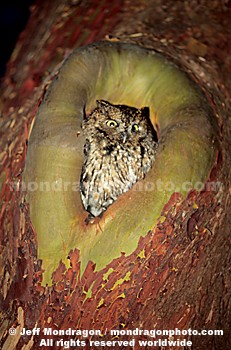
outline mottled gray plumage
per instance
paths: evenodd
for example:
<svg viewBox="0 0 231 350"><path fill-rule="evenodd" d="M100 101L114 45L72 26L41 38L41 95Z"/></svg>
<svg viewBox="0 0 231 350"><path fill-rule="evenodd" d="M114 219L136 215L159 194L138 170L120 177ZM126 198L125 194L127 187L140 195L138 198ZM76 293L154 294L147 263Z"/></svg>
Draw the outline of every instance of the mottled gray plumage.
<svg viewBox="0 0 231 350"><path fill-rule="evenodd" d="M121 194L127 191L140 179L142 179L151 167L154 160L157 146L157 137L149 118L149 110L147 107L139 109L123 105L113 105L108 102L103 100L98 100L97 106L89 116L84 119L82 126L86 140L84 151L84 163L81 175L81 195L84 208L93 216L98 216L104 212Z"/></svg>

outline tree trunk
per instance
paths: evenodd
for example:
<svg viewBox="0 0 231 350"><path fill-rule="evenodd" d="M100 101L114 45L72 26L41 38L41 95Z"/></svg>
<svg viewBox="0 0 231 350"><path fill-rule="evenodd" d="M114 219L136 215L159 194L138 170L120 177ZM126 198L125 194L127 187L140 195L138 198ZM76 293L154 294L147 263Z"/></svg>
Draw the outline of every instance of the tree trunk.
<svg viewBox="0 0 231 350"><path fill-rule="evenodd" d="M231 66L229 57L231 46L230 1L212 1L209 5L204 1L185 2L168 0L164 4L160 1L138 1L120 0L115 2L90 0L77 1L71 0L42 1L38 0L31 9L31 17L12 54L2 86L1 102L0 181L0 198L1 204L0 221L1 259L1 324L0 343L2 349L46 349L47 339L54 339L53 348L62 349L65 344L60 340L73 341L72 346L88 349L111 347L122 349L127 347L126 343L104 344L89 341L129 341L128 348L142 348L155 347L161 349L161 339L182 341L178 349L206 349L227 350L231 348L230 330L231 322L231 296L230 210L230 110ZM140 239L136 250L127 257L123 254L98 272L93 262L89 262L82 275L80 269L80 258L78 249L69 252L70 268L61 263L54 273L52 286L42 286L42 263L38 258L37 236L30 218L30 209L22 189L22 174L25 164L28 141L35 114L47 88L55 77L64 60L73 49L103 39L110 41L132 43L159 51L186 71L204 92L215 115L219 131L219 148L216 159L206 182L215 184L212 190L190 191L185 199L176 192L165 205L155 228ZM43 330L48 328L54 330L100 330L103 335L85 334L58 334L44 335ZM178 334L177 330L223 330L223 335ZM140 330L175 330L175 335L156 334L156 338ZM111 335L110 330L120 330L119 337ZM19 334L24 329L31 330L36 333ZM168 345L166 349L174 349L176 345ZM125 333L128 329L134 332L130 335ZM150 342L142 346L139 341Z"/></svg>

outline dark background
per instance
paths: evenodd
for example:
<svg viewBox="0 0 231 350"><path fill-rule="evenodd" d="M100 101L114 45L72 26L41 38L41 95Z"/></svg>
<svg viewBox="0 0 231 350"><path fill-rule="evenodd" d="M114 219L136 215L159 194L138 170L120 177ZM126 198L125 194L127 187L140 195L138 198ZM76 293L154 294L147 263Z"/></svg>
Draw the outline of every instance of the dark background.
<svg viewBox="0 0 231 350"><path fill-rule="evenodd" d="M1 1L0 6L0 49L1 47L0 54L0 78L2 78L5 72L7 62L13 50L20 32L25 28L30 12L29 7L33 4L35 0L9 0L7 1Z"/></svg>

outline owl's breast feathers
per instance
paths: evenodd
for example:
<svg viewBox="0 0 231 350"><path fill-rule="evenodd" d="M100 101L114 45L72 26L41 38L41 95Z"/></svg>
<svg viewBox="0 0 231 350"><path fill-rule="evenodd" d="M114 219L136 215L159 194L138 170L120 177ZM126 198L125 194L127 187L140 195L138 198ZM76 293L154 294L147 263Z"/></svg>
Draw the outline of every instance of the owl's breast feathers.
<svg viewBox="0 0 231 350"><path fill-rule="evenodd" d="M138 180L143 179L145 175L151 167L154 159L155 151L149 152L142 144L135 146L128 147L122 144L116 145L111 145L104 140L96 148L95 145L88 142L84 152L86 156L81 177L81 193L83 204L86 210L94 216L99 216L104 211L123 193L128 191Z"/></svg>

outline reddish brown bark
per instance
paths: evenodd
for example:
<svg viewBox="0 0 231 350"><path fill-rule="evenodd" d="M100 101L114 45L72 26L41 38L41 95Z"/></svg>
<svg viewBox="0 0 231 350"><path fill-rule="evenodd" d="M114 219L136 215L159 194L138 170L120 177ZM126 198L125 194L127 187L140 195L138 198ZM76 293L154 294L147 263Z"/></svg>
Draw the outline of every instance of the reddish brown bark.
<svg viewBox="0 0 231 350"><path fill-rule="evenodd" d="M0 344L3 349L20 349L29 342L28 348L38 349L42 336L14 338L8 337L8 328L23 325L29 329L36 327L51 327L55 329L99 329L103 332L112 329L189 329L224 329L224 336L192 336L193 349L231 349L229 329L231 324L230 233L230 123L228 119L230 112L230 47L231 29L229 24L230 6L228 1L213 1L209 7L205 1L185 2L182 10L182 1L166 1L164 5L159 1L115 1L82 1L60 0L56 1L38 1L33 8L30 20L18 43L9 63L7 72L3 83L0 151L1 171L1 180L4 184L1 189L0 233L1 245L1 304L2 332ZM41 286L41 262L37 260L37 250L36 235L30 222L29 207L20 191L11 190L20 184L21 173L24 167L28 134L40 99L52 79L55 67L60 64L71 49L103 38L113 33L113 40L132 42L161 51L188 71L205 92L216 114L219 127L221 148L208 180L222 184L221 190L193 192L184 200L176 193L166 205L157 227L140 240L136 251L126 258L123 254L102 271L95 272L93 263L89 263L81 278L78 251L70 252L71 269L66 270L62 262L54 275L53 285L47 289ZM111 339L107 333L103 339ZM19 317L21 308L24 316Z"/></svg>

